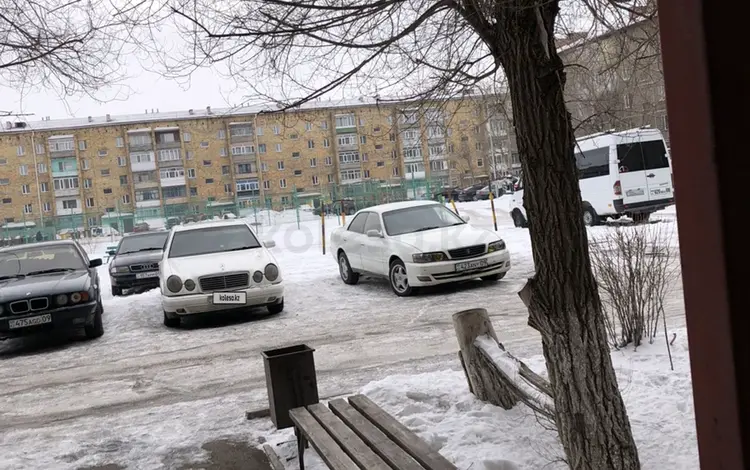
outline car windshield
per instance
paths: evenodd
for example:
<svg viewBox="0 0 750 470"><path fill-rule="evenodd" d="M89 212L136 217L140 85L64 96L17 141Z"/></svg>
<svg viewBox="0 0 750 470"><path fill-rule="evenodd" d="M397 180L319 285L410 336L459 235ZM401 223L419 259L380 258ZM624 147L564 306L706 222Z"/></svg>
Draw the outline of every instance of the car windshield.
<svg viewBox="0 0 750 470"><path fill-rule="evenodd" d="M120 243L117 253L121 255L131 253L147 251L155 251L162 250L168 236L168 232L164 231L165 232L156 232L152 234L135 236L130 236L124 237Z"/></svg>
<svg viewBox="0 0 750 470"><path fill-rule="evenodd" d="M386 212L383 215L383 221L386 232L389 236L395 236L410 233L435 229L455 225L460 225L466 223L451 211L439 204L432 204L430 205L423 205Z"/></svg>
<svg viewBox="0 0 750 470"><path fill-rule="evenodd" d="M261 246L259 242L248 226L243 224L214 227L209 227L175 232L172 241L169 252L169 258L201 255L258 248Z"/></svg>
<svg viewBox="0 0 750 470"><path fill-rule="evenodd" d="M87 269L83 259L77 249L72 245L64 245L37 247L29 246L0 253L0 279L5 279L39 274Z"/></svg>

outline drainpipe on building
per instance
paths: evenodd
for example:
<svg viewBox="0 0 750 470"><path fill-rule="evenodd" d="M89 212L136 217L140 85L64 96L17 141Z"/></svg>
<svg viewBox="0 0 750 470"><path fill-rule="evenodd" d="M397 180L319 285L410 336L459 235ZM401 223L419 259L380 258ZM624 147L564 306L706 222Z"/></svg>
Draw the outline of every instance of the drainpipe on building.
<svg viewBox="0 0 750 470"><path fill-rule="evenodd" d="M36 183L37 191L37 195L39 208L40 218L40 222L43 228L45 227L44 223L44 219L40 187L38 167L36 155L36 150L35 133L33 129L31 133L32 147L32 152L34 164L34 171Z"/></svg>
<svg viewBox="0 0 750 470"><path fill-rule="evenodd" d="M259 201L262 205L261 207L265 206L265 191L263 186L262 163L259 150L259 146L257 130L257 118L258 114L256 113L253 117L253 140L255 145L256 165L256 170L258 174L258 178L260 201ZM234 190L236 193L236 180L234 183ZM231 144L230 146L230 155L231 153ZM233 158L231 157L233 163Z"/></svg>

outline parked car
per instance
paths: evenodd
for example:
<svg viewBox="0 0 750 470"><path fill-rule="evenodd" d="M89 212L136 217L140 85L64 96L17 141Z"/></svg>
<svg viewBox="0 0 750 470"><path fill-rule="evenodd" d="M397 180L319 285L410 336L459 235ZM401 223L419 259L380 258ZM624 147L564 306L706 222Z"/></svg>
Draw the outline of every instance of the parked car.
<svg viewBox="0 0 750 470"><path fill-rule="evenodd" d="M159 270L164 314L164 324L168 327L178 327L183 316L226 310L265 307L272 314L281 313L284 307L284 288L282 274L275 258L268 248L275 246L274 241L260 242L250 226L242 219L217 220L173 227L168 237Z"/></svg>
<svg viewBox="0 0 750 470"><path fill-rule="evenodd" d="M459 197L461 190L460 188L452 187L443 187L442 189L434 194L433 199L438 200L442 197L447 201L452 200L457 201Z"/></svg>
<svg viewBox="0 0 750 470"><path fill-rule="evenodd" d="M173 227L181 224L182 222L180 218L178 217L169 217L166 221L166 229L169 230Z"/></svg>
<svg viewBox="0 0 750 470"><path fill-rule="evenodd" d="M111 290L113 296L121 296L124 291L135 288L154 288L159 287L159 263L162 257L165 243L169 233L165 230L128 235L122 238L110 258L109 267Z"/></svg>
<svg viewBox="0 0 750 470"><path fill-rule="evenodd" d="M133 229L133 233L136 233L147 232L151 229L148 223L143 222L135 225Z"/></svg>
<svg viewBox="0 0 750 470"><path fill-rule="evenodd" d="M103 307L101 302L99 277L96 268L102 264L101 258L90 259L78 243L72 240L63 240L29 244L0 249L0 339L18 337L44 331L83 328L87 337L91 339L101 337L104 332L102 317Z"/></svg>
<svg viewBox="0 0 750 470"><path fill-rule="evenodd" d="M332 254L338 262L341 279L347 284L356 284L362 274L389 279L392 290L399 296L411 295L415 288L478 278L488 281L498 280L504 277L511 265L510 256L504 241L494 232L467 225L468 217L461 218L441 204L433 201L407 201L371 207L358 212L345 227L339 227L331 235Z"/></svg>
<svg viewBox="0 0 750 470"><path fill-rule="evenodd" d="M461 202L476 200L476 195L477 191L481 190L487 184L483 183L478 183L463 189L459 194L459 201L463 201Z"/></svg>
<svg viewBox="0 0 750 470"><path fill-rule="evenodd" d="M483 188L476 192L475 198L478 200L485 200L489 199L490 191L490 187L488 186L484 186Z"/></svg>

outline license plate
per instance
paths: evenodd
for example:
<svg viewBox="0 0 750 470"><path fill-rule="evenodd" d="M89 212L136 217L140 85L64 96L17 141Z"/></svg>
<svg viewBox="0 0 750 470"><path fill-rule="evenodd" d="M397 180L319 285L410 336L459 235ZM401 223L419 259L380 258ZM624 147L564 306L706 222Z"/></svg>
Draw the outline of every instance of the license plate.
<svg viewBox="0 0 750 470"><path fill-rule="evenodd" d="M51 313L43 315L26 318L21 319L9 320L9 328L11 329L22 328L44 324L53 322L52 321Z"/></svg>
<svg viewBox="0 0 750 470"><path fill-rule="evenodd" d="M246 292L228 292L224 293L220 292L214 292L213 295L213 304L220 305L242 305L246 304Z"/></svg>
<svg viewBox="0 0 750 470"><path fill-rule="evenodd" d="M476 260L459 263L455 264L455 270L458 272L471 270L483 268L488 266L488 262L485 258L480 260Z"/></svg>
<svg viewBox="0 0 750 470"><path fill-rule="evenodd" d="M153 271L155 272L147 272L137 273L136 275L136 279L138 279L153 278L158 277L158 271Z"/></svg>

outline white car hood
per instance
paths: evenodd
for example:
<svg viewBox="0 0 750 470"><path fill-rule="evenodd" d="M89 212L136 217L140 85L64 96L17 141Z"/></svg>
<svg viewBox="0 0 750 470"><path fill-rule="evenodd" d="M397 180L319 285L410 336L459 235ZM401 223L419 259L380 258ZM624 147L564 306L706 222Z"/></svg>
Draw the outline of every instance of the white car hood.
<svg viewBox="0 0 750 470"><path fill-rule="evenodd" d="M217 274L225 272L249 271L251 275L256 270L263 271L267 263L273 263L278 265L270 254L263 247L254 249L202 255L173 258L166 259L163 263L163 268L166 272L177 275L183 279L193 279L210 274Z"/></svg>
<svg viewBox="0 0 750 470"><path fill-rule="evenodd" d="M495 233L487 230L474 227L468 224L453 226L421 232L411 233L396 236L391 239L413 246L422 252L446 251L447 250L481 244L485 244L502 239Z"/></svg>

